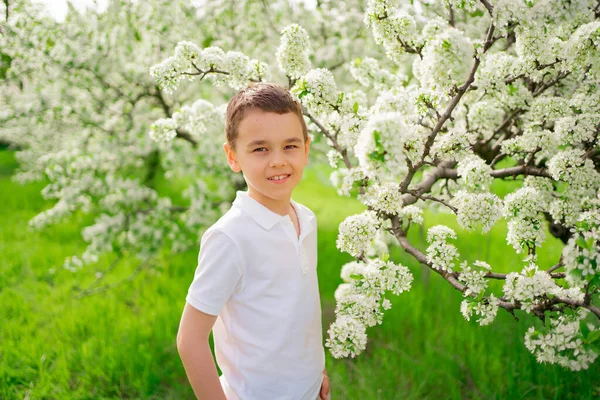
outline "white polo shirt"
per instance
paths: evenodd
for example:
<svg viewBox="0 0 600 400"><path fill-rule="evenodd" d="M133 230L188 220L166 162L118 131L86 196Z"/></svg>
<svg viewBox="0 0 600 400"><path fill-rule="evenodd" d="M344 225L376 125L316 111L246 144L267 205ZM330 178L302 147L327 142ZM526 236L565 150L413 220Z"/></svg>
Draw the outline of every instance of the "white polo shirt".
<svg viewBox="0 0 600 400"><path fill-rule="evenodd" d="M320 299L316 269L317 263L317 226L315 214L306 207L291 200L298 217L301 232L299 238L289 215L282 216L268 209L243 191L238 191L232 207L212 226L203 235L194 279L189 289L186 301L198 310L218 317L213 330L214 345L217 362L222 371L221 382L228 400L315 400L319 393L325 361L323 344Z"/></svg>

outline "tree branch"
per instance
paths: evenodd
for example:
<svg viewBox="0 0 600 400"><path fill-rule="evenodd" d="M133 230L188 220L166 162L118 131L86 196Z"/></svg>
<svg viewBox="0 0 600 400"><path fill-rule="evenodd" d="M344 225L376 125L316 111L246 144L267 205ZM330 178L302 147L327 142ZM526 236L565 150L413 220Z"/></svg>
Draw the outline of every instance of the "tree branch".
<svg viewBox="0 0 600 400"><path fill-rule="evenodd" d="M313 116L312 116L304 106L302 106L304 115L306 115L321 131L332 143L334 147L340 154L343 158L344 163L348 169L352 169L352 165L348 156L346 149L342 149L334 135L333 135Z"/></svg>
<svg viewBox="0 0 600 400"><path fill-rule="evenodd" d="M526 165L519 165L521 166L510 167L498 170L493 170L491 174L494 178L504 178L510 176L524 175L545 177L552 179L552 177L546 169L534 167Z"/></svg>
<svg viewBox="0 0 600 400"><path fill-rule="evenodd" d="M493 14L493 6L486 0L480 0L481 2L487 10L490 16L494 15Z"/></svg>
<svg viewBox="0 0 600 400"><path fill-rule="evenodd" d="M425 159L428 155L437 135L442 128L446 121L450 118L453 111L471 84L473 83L475 74L481 62L480 56L476 54L474 58L474 62L467 79L457 90L443 114L439 117L436 124L428 137L424 147L424 150L420 161L416 163L413 167L409 169L407 175L400 185L400 191L405 194L414 176L424 163ZM482 54L486 52L491 46L495 40L493 37L495 27L492 22L489 27L483 47Z"/></svg>

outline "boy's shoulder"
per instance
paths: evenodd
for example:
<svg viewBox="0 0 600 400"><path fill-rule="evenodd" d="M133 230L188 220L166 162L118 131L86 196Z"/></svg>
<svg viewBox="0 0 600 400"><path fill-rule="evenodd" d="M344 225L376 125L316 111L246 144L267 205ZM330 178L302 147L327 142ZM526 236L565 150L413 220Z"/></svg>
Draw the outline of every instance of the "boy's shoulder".
<svg viewBox="0 0 600 400"><path fill-rule="evenodd" d="M214 224L210 226L209 230L217 230L222 232L231 237L235 236L236 232L247 229L249 224L253 223L252 222L251 218L239 208L232 205L229 210L224 213Z"/></svg>

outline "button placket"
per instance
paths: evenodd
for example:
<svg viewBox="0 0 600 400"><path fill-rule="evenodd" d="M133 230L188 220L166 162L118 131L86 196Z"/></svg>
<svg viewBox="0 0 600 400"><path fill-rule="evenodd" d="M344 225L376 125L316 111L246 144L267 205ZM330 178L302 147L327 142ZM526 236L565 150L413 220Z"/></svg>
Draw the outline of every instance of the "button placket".
<svg viewBox="0 0 600 400"><path fill-rule="evenodd" d="M308 273L308 269L309 263L308 257L304 248L302 244L300 244L301 266L302 272L303 274L307 274Z"/></svg>

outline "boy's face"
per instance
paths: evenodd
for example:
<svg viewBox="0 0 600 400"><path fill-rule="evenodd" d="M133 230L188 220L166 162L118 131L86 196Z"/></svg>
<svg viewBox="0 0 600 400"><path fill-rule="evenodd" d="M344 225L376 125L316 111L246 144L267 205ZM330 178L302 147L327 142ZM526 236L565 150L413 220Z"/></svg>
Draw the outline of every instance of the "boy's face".
<svg viewBox="0 0 600 400"><path fill-rule="evenodd" d="M252 109L247 111L244 117L238 125L238 136L234 150L227 143L223 144L231 169L236 172L242 171L247 184L249 195L265 205L272 204L278 201L289 201L292 191L301 179L304 168L307 164L310 145L310 138L304 143L302 126L297 115L293 113L278 114L271 112L265 112L259 109ZM283 178L282 180L273 180L274 177Z"/></svg>

